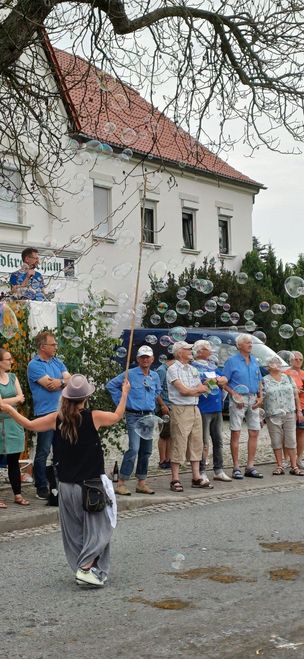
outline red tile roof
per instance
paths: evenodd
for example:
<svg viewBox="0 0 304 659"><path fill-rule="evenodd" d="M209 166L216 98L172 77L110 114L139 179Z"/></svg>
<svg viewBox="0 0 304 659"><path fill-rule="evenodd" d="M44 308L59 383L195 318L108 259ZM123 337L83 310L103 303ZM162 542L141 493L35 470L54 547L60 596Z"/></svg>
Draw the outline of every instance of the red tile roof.
<svg viewBox="0 0 304 659"><path fill-rule="evenodd" d="M131 148L133 152L179 166L182 171L190 169L218 179L228 179L257 188L264 187L232 167L211 152L149 103L130 87L116 80L82 58L55 48L50 48L50 54L57 71L65 97L65 101L75 120L75 112L77 117L77 129L88 137L108 143L114 147Z"/></svg>

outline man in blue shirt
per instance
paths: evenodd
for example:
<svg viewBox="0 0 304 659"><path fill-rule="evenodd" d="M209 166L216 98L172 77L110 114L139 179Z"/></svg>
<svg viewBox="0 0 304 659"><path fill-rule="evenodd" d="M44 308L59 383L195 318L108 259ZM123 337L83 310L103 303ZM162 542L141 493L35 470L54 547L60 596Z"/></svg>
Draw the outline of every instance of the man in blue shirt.
<svg viewBox="0 0 304 659"><path fill-rule="evenodd" d="M149 459L152 452L152 438L144 439L136 430L142 417L154 414L156 402L162 407L161 388L159 376L155 371L149 370L155 358L152 349L148 346L142 345L137 352L138 366L128 371L128 377L131 387L127 400L126 413L126 422L129 441L129 446L124 455L120 470L119 480L116 489L116 493L122 495L131 495L130 490L125 486L125 481L130 479L137 457L136 476L138 480L136 493L154 494L154 490L149 487L146 482ZM125 372L109 381L106 386L115 404L120 400L121 396L122 385L125 379Z"/></svg>
<svg viewBox="0 0 304 659"><path fill-rule="evenodd" d="M9 282L12 288L11 289L13 295L19 299L35 300L40 301L45 300L45 294L44 289L45 285L43 277L36 269L39 265L39 256L38 252L35 248L29 247L23 250L21 255L23 264L19 270L11 274Z"/></svg>
<svg viewBox="0 0 304 659"><path fill-rule="evenodd" d="M254 466L254 462L256 453L258 436L260 428L259 406L262 401L262 378L258 362L251 354L252 348L252 337L247 334L240 334L235 341L238 349L238 353L228 358L224 365L223 374L227 379L227 383L225 387L230 396L229 407L231 438L231 451L233 462L233 470L232 477L236 479L242 479L243 477L239 465L239 442L242 422L245 417L248 429L248 448L247 465L245 469L245 477L263 478L263 475L256 470Z"/></svg>
<svg viewBox="0 0 304 659"><path fill-rule="evenodd" d="M37 349L37 353L29 363L27 370L28 380L33 399L35 416L38 417L57 411L61 394L61 390L66 384L70 376L64 363L55 356L57 345L54 335L49 331L42 331L35 338ZM54 434L53 430L37 433L37 443L34 464L34 475L37 492L36 496L40 499L48 499L49 492L46 471L46 467L47 459L51 449Z"/></svg>
<svg viewBox="0 0 304 659"><path fill-rule="evenodd" d="M198 405L202 416L203 428L203 438L204 448L200 466L202 478L206 481L209 482L206 472L206 460L208 453L209 438L211 437L213 448L213 458L214 480L229 482L232 480L223 470L223 452L222 419L223 395L221 388L227 383L227 379L223 377L220 370L216 368L215 363L210 359L212 352L212 345L207 341L203 340L199 340L194 343L192 350L194 358L192 365L196 367L200 374L202 383L208 385L208 381L214 383L214 387L210 389L210 393L200 395Z"/></svg>

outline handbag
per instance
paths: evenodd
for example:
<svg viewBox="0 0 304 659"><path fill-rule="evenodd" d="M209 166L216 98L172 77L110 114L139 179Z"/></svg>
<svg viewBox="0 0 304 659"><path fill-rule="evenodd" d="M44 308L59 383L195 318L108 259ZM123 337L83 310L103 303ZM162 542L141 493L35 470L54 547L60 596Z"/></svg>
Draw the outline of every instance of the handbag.
<svg viewBox="0 0 304 659"><path fill-rule="evenodd" d="M82 497L83 509L88 512L92 513L97 512L101 512L107 505L112 506L112 502L111 500L105 491L101 479L92 479L83 481L82 488Z"/></svg>

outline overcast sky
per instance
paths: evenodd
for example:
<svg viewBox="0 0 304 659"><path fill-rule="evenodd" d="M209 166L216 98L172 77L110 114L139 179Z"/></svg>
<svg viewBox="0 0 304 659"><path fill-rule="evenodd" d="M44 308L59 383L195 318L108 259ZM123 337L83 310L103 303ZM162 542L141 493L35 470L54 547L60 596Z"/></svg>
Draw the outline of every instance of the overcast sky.
<svg viewBox="0 0 304 659"><path fill-rule="evenodd" d="M258 237L263 244L271 242L278 257L285 262L295 262L300 252L304 252L304 224L303 220L304 204L303 156L284 155L272 152L264 148L257 151L255 156L246 157L237 149L228 156L228 163L242 171L242 172L266 186L268 190L261 190L257 196L253 211L253 234Z"/></svg>

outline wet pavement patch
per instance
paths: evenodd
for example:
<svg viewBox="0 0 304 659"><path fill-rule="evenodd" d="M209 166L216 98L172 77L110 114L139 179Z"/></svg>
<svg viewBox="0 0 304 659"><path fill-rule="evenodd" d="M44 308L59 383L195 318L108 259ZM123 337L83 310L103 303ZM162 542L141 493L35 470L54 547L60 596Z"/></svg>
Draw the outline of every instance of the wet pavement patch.
<svg viewBox="0 0 304 659"><path fill-rule="evenodd" d="M140 603L151 606L151 607L156 608L168 610L181 610L187 608L193 608L191 602L173 598L169 599L155 600L148 600L141 597L132 597L134 598L129 598L128 602L136 603Z"/></svg>
<svg viewBox="0 0 304 659"><path fill-rule="evenodd" d="M278 568L270 569L269 574L271 580L276 581L284 580L287 581L292 581L296 579L299 575L301 570L297 569L290 568L284 567L280 567Z"/></svg>
<svg viewBox="0 0 304 659"><path fill-rule="evenodd" d="M229 566L211 566L207 567L201 567L195 568L180 572L168 573L176 578L181 579L196 579L203 578L222 583L230 584L242 581L251 583L256 582L257 579L244 575L234 574Z"/></svg>
<svg viewBox="0 0 304 659"><path fill-rule="evenodd" d="M261 542L260 545L262 548L268 551L275 552L283 552L295 554L300 555L304 555L304 541L281 541L277 542L269 543Z"/></svg>

